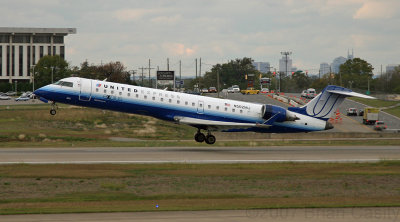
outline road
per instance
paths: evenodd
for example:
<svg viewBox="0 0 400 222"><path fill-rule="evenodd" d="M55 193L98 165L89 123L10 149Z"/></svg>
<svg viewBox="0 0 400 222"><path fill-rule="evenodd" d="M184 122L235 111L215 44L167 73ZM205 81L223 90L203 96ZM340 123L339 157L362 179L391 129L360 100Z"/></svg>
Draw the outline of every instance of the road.
<svg viewBox="0 0 400 222"><path fill-rule="evenodd" d="M199 221L206 222L223 222L221 221L248 222L283 221L312 222L329 222L333 221L338 222L383 222L388 221L393 222L400 221L400 207L380 207L378 208L322 208L299 209L270 209L248 210L232 210L210 211L184 211L162 212L146 212L124 213L100 213L78 214L67 214L21 215L6 215L0 216L0 221L15 222L24 222L51 221L68 222L72 221L93 222L104 222L108 221L121 222L135 221L152 222L183 222L190 221L195 222Z"/></svg>
<svg viewBox="0 0 400 222"><path fill-rule="evenodd" d="M400 159L400 146L370 146L366 147L356 146L342 146L338 147L326 146L278 146L276 147L173 147L132 147L72 148L4 148L0 149L0 164L33 163L39 164L50 163L250 163L300 161L305 162L363 162L378 161L384 159Z"/></svg>

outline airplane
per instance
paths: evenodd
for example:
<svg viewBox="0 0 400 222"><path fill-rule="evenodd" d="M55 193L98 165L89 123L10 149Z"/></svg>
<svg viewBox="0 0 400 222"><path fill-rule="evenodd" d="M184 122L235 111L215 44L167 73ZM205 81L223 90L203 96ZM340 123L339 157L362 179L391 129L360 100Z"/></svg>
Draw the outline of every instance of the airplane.
<svg viewBox="0 0 400 222"><path fill-rule="evenodd" d="M328 120L345 98L351 96L374 99L373 97L354 92L349 89L338 86L329 85L324 89L313 99L302 107L291 107L287 109L275 105L254 103L209 97L137 86L77 77L68 77L35 90L34 94L45 103L51 102L50 115L56 115L56 103L61 103L94 108L151 116L159 119L187 125L197 128L197 132L194 137L196 142L216 143L216 137L210 133L214 131L231 132L238 132L251 131L263 133L287 133L319 131L333 129L332 125ZM207 131L206 135L200 131Z"/></svg>

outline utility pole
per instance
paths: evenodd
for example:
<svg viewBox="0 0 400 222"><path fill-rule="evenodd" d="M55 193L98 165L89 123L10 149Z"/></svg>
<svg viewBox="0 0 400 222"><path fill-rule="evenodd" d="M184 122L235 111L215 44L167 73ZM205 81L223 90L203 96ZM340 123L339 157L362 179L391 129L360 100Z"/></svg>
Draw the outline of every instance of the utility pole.
<svg viewBox="0 0 400 222"><path fill-rule="evenodd" d="M149 58L149 68L148 66L149 74L149 86L151 89L151 84L150 73L151 69L155 69L153 68L151 68L151 61Z"/></svg>
<svg viewBox="0 0 400 222"><path fill-rule="evenodd" d="M290 55L293 53L289 51L284 51L280 53L285 56L285 76L289 75L288 74L288 55Z"/></svg>
<svg viewBox="0 0 400 222"><path fill-rule="evenodd" d="M217 93L218 99L220 95L219 96L220 89L219 85L220 85L219 75L219 71L217 68L217 91L218 95Z"/></svg>
<svg viewBox="0 0 400 222"><path fill-rule="evenodd" d="M142 79L141 83L142 81L141 86L144 86L144 69L147 69L143 67L140 67L142 68L138 68L142 70L142 74L141 81Z"/></svg>
<svg viewBox="0 0 400 222"><path fill-rule="evenodd" d="M181 72L181 59L179 62L179 74L180 78L179 76L180 84L179 90L180 89L181 89L182 84L180 83L182 83Z"/></svg>
<svg viewBox="0 0 400 222"><path fill-rule="evenodd" d="M197 76L197 57L195 60L195 64L196 68L195 66L196 76L196 82L197 84L196 83L197 86L194 86L198 88L198 83Z"/></svg>
<svg viewBox="0 0 400 222"><path fill-rule="evenodd" d="M199 69L199 76L201 79L201 69L202 61L201 63L201 58L200 56Z"/></svg>
<svg viewBox="0 0 400 222"><path fill-rule="evenodd" d="M167 71L169 71L169 58L167 58Z"/></svg>

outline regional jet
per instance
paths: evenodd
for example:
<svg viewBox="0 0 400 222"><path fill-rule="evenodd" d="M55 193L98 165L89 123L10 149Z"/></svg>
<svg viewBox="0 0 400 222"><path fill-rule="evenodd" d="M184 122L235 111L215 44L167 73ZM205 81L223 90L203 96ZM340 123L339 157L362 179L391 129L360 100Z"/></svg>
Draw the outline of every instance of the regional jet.
<svg viewBox="0 0 400 222"><path fill-rule="evenodd" d="M87 107L151 116L159 119L187 125L197 128L197 132L194 137L195 141L214 145L216 139L212 131L237 132L250 131L264 133L286 133L319 131L333 129L332 125L328 120L347 96L351 96L374 99L374 97L367 96L339 86L329 85L319 94L304 106L284 108L279 106L268 104L261 104L202 96L117 83L76 77L69 77L35 90L34 94L46 103L51 102L50 115L56 115L56 103L61 103ZM200 131L207 131L206 135Z"/></svg>

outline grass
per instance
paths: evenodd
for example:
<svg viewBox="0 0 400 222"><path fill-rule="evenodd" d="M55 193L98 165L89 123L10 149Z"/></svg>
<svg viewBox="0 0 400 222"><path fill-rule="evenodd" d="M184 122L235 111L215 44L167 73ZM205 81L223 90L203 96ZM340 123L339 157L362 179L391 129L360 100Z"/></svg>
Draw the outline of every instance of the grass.
<svg viewBox="0 0 400 222"><path fill-rule="evenodd" d="M396 116L400 118L400 106L398 106L393 108L387 109L384 110L384 111L395 116Z"/></svg>
<svg viewBox="0 0 400 222"><path fill-rule="evenodd" d="M343 207L366 206L400 206L400 161L383 161L376 163L280 163L258 164L126 164L70 165L57 164L49 165L29 165L25 164L0 166L0 214L45 213L142 211L177 210L241 209L303 207ZM157 203L161 208L154 208Z"/></svg>
<svg viewBox="0 0 400 222"><path fill-rule="evenodd" d="M70 106L61 104L57 115L53 116L49 115L49 105L45 104L37 104L35 105L26 105L0 106L0 147L94 147L114 147L118 146L145 147L174 146L210 146L204 143L197 143L193 141L193 136L197 129L184 125L179 125L149 117L137 115ZM364 141L336 141L332 140L320 141L290 141L286 140L276 141L223 141L218 140L214 146L260 146L283 145L313 145L317 144L328 145L400 145L400 140L386 140L373 139ZM132 138L138 141L125 142L111 141L109 137L115 137Z"/></svg>
<svg viewBox="0 0 400 222"><path fill-rule="evenodd" d="M362 103L368 106L380 108L385 107L392 106L400 103L399 101L388 101L376 99L369 99L354 97L350 97L352 98L347 98L349 99L358 102Z"/></svg>

